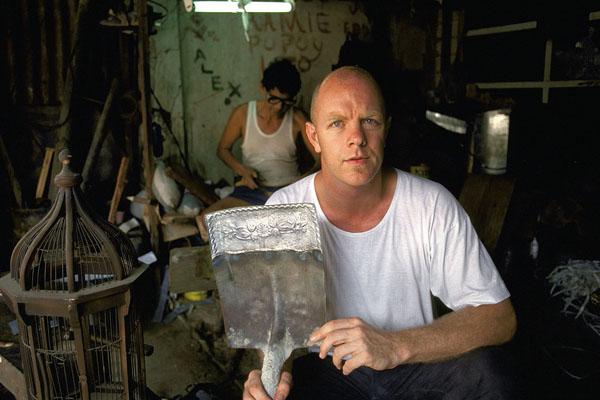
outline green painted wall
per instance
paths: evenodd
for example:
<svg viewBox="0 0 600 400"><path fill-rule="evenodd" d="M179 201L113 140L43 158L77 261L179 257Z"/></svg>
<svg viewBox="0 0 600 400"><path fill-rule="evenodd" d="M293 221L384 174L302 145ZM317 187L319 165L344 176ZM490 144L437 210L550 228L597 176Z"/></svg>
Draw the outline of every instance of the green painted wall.
<svg viewBox="0 0 600 400"><path fill-rule="evenodd" d="M360 31L362 38L367 38L370 30L366 16L356 6L355 2L339 1L298 1L294 13L284 14L250 14L249 42L245 37L240 14L221 14L189 13L184 10L183 1L162 0L169 11L155 35L151 36L151 70L153 90L164 108L171 112L173 130L193 170L208 179L217 181L222 178L232 181L232 173L215 155L216 147L231 111L235 106L260 97L259 87L262 68L278 56L291 58L301 72L302 83L299 104L305 111L309 111L311 95L316 84L338 60L338 53L348 31ZM177 155L177 149L170 143L166 148L166 155Z"/></svg>

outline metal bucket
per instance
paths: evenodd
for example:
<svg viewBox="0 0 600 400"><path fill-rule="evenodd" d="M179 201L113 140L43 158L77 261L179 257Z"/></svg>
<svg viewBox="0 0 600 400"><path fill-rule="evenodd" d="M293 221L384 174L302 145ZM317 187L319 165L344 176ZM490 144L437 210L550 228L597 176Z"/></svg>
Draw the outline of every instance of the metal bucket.
<svg viewBox="0 0 600 400"><path fill-rule="evenodd" d="M474 135L476 156L481 166L483 172L490 175L500 175L506 173L510 117L511 109L500 109L485 112L479 115L476 122Z"/></svg>

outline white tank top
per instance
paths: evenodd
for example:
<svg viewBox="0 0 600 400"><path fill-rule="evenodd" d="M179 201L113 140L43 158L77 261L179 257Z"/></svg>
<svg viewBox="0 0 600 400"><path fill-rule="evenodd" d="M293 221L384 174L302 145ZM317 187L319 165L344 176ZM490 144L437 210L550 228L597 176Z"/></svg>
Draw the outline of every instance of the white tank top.
<svg viewBox="0 0 600 400"><path fill-rule="evenodd" d="M258 183L262 186L278 187L286 185L296 180L300 175L297 164L296 149L293 136L293 108L287 111L279 128L273 134L265 134L259 127L256 115L256 101L250 101L248 105L244 139L241 146L243 164L257 171L258 175Z"/></svg>

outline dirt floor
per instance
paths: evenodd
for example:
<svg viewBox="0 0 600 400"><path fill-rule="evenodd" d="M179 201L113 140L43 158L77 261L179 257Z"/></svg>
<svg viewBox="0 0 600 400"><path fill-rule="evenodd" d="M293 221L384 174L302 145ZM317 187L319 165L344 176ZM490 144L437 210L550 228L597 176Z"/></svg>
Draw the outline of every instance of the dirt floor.
<svg viewBox="0 0 600 400"><path fill-rule="evenodd" d="M145 343L154 347L154 353L146 358L146 378L148 388L159 397L167 399L178 399L187 395L191 399L240 399L244 379L249 371L258 366L258 360L254 351L236 350L229 348L223 336L219 309L216 303L196 305L189 311L176 317L172 321L153 324L145 329L144 336Z"/></svg>

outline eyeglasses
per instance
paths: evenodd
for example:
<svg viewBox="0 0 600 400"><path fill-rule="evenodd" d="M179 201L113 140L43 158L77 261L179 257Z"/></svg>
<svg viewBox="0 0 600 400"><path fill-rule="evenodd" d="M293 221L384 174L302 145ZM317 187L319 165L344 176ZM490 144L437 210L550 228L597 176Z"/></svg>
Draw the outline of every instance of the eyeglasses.
<svg viewBox="0 0 600 400"><path fill-rule="evenodd" d="M296 100L293 98L283 98L273 95L269 95L268 99L267 100L270 104L274 104L283 103L284 105L291 106L295 104Z"/></svg>

